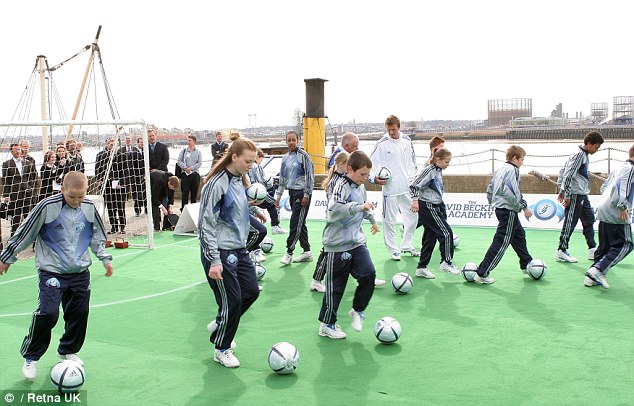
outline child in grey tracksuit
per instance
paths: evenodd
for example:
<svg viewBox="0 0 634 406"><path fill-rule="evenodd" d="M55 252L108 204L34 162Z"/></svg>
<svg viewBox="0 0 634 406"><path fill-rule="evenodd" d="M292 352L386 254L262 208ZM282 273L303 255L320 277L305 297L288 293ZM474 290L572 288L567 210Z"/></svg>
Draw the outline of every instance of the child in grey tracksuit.
<svg viewBox="0 0 634 406"><path fill-rule="evenodd" d="M358 281L350 314L352 318L352 329L360 331L365 317L364 312L373 294L375 277L376 272L366 245L366 238L362 229L363 220L368 219L372 224L371 232L374 234L379 231L376 222L370 212L373 206L370 202L366 202L366 192L363 184L368 178L372 166L370 158L364 152L356 151L350 155L346 175L339 179L333 187L333 193L328 203L327 221L322 237L325 256L324 265L327 273L325 294L319 315L320 325L319 334L334 339L346 338L346 334L336 325L338 309L350 274Z"/></svg>
<svg viewBox="0 0 634 406"><path fill-rule="evenodd" d="M594 214L588 198L590 191L589 166L589 155L596 153L604 141L601 135L597 132L590 132L584 138L584 145L579 147L579 151L569 157L561 172L558 182L560 192L558 198L565 208L564 217L558 248L554 258L558 261L575 263L577 260L568 253L569 240L579 220L581 220L584 235L588 248L588 255L590 259L594 259L594 252L596 248L596 243L594 237Z"/></svg>
<svg viewBox="0 0 634 406"><path fill-rule="evenodd" d="M621 168L613 172L603 185L601 189L602 194L597 213L599 221L599 245L596 251L593 265L586 273L584 284L588 286L599 285L607 289L609 286L605 277L609 269L619 263L633 250L632 229L632 210L634 198L634 144L629 151L629 158Z"/></svg>
<svg viewBox="0 0 634 406"><path fill-rule="evenodd" d="M525 231L519 220L518 213L523 210L526 218L532 217L532 212L527 206L519 187L520 178L519 169L523 163L526 154L523 148L513 145L506 150L507 162L495 173L492 180L487 189L487 197L489 202L495 209L495 213L499 222L492 242L483 260L479 265L475 280L480 283L491 284L495 280L488 275L498 265L509 245L513 247L519 258L520 267L524 272L528 264L532 259L527 248Z"/></svg>

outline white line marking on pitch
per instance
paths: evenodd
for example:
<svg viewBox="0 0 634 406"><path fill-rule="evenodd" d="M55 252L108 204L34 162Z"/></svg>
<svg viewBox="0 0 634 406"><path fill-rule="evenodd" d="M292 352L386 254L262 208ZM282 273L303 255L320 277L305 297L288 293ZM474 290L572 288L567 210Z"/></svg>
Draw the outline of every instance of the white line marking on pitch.
<svg viewBox="0 0 634 406"><path fill-rule="evenodd" d="M110 306L115 305L144 300L165 295L176 292L189 289L193 287L197 286L206 282L206 280L201 281L163 292L147 295L139 297L112 302L93 305L90 306L91 309ZM33 312L28 312L26 313L0 314L0 318L8 317L25 316L32 315Z"/></svg>
<svg viewBox="0 0 634 406"><path fill-rule="evenodd" d="M0 282L0 286L3 285L19 281L33 278L38 276L37 273L32 275L19 278L6 281ZM155 247L155 249L158 249L167 247L180 244L183 242L189 242L189 240L184 240L158 247ZM132 252L125 254L118 255L115 259L137 254L138 253L142 251L135 251L137 252ZM116 267L116 262L115 265Z"/></svg>

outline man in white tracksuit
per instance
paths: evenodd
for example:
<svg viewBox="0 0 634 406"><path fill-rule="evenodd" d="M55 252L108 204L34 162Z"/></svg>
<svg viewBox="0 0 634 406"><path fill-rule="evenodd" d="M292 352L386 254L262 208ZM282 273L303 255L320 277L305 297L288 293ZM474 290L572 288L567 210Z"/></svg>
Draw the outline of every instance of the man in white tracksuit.
<svg viewBox="0 0 634 406"><path fill-rule="evenodd" d="M391 255L391 259L399 261L401 252L408 252L414 256L419 256L419 252L413 246L413 238L418 219L417 213L411 212L411 205L412 201L409 192L409 184L416 174L416 160L413 146L410 138L400 133L400 121L395 115L390 115L385 122L387 132L377 143L371 155L372 165L372 171L369 176L371 182L382 186L383 198L383 216L384 242ZM396 240L396 218L400 211L404 225L403 237L400 250ZM391 180L378 179L377 174L382 167L388 168L392 174Z"/></svg>

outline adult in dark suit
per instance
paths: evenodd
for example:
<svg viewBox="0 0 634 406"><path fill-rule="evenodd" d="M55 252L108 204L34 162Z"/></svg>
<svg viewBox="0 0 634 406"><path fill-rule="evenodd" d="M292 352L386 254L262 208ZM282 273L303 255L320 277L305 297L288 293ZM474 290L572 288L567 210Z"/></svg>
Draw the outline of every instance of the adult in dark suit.
<svg viewBox="0 0 634 406"><path fill-rule="evenodd" d="M167 172L167 166L169 162L169 151L167 145L160 142L156 141L156 132L151 128L148 132L149 154L149 162L150 170L159 170Z"/></svg>
<svg viewBox="0 0 634 406"><path fill-rule="evenodd" d="M57 176L57 168L55 164L56 160L56 155L54 151L49 150L45 153L44 158L44 162L41 167L40 171L41 185L39 195L39 200L49 197L57 193L59 193L59 189L55 190L54 186L55 180Z"/></svg>
<svg viewBox="0 0 634 406"><path fill-rule="evenodd" d="M95 176L100 184L100 192L103 188L104 197L104 201L107 207L109 221L111 228L108 234L113 234L117 232L124 234L126 222L125 203L126 190L125 187L127 168L126 156L117 150L113 152L114 144L114 139L111 138L106 141L105 149L101 151L97 154L95 168ZM110 158L113 153L110 171L107 171Z"/></svg>
<svg viewBox="0 0 634 406"><path fill-rule="evenodd" d="M168 220L167 215L172 213L174 202L174 190L180 186L180 180L171 174L160 170L150 172L151 197L153 224L155 231L161 231L161 213L164 217L162 230L167 230L172 227Z"/></svg>
<svg viewBox="0 0 634 406"><path fill-rule="evenodd" d="M216 143L212 144L211 149L212 154L213 158L213 162L212 165L215 165L218 160L222 158L228 147L228 145L223 139L222 132L216 132Z"/></svg>
<svg viewBox="0 0 634 406"><path fill-rule="evenodd" d="M11 225L11 236L16 231L22 220L22 218L28 214L32 206L32 199L36 190L37 170L30 160L23 158L21 145L14 143L11 146L12 158L2 163L2 175L4 183L3 188L4 199L8 206L7 215L12 216Z"/></svg>

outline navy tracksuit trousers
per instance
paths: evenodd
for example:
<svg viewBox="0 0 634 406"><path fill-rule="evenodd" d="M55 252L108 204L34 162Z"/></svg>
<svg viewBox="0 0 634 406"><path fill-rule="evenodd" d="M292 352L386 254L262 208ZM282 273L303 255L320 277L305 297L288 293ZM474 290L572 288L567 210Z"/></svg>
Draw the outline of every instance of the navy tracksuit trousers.
<svg viewBox="0 0 634 406"><path fill-rule="evenodd" d="M492 242L484 258L478 268L478 274L483 277L488 276L491 271L497 266L503 257L505 252L509 245L512 246L519 258L520 269L526 269L527 264L532 260L527 248L526 237L525 231L519 220L518 213L507 209L496 208L495 213L498 220L498 225Z"/></svg>
<svg viewBox="0 0 634 406"><path fill-rule="evenodd" d="M583 228L583 232L588 248L593 248L597 246L594 237L594 225L595 219L593 211L587 195L570 195L570 204L565 209L564 216L564 220L560 236L560 240L558 249L566 251L569 246L569 240L579 220L581 220Z"/></svg>
<svg viewBox="0 0 634 406"><path fill-rule="evenodd" d="M310 205L310 197L309 200L309 204L305 206L300 205L304 195L304 190L289 190L289 200L292 212L290 222L289 236L288 236L286 244L287 248L287 253L292 254L298 241L305 252L311 250L308 238L308 232L306 224L307 215Z"/></svg>
<svg viewBox="0 0 634 406"><path fill-rule="evenodd" d="M210 286L214 293L218 308L216 319L218 327L210 337L210 341L215 344L216 349L224 350L230 348L231 342L235 336L242 316L256 300L260 294L254 267L246 249L237 250L220 250L220 256L223 267L222 280L216 280L209 278L208 273L210 264L201 251L201 260L204 272Z"/></svg>
<svg viewBox="0 0 634 406"><path fill-rule="evenodd" d="M599 221L599 245L595 253L594 267L607 274L608 270L617 264L622 260L633 250L632 229L631 224L612 224Z"/></svg>
<svg viewBox="0 0 634 406"><path fill-rule="evenodd" d="M326 290L319 315L319 320L324 323L329 324L337 323L337 313L350 274L357 280L358 285L355 291L352 307L355 311L364 311L367 307L374 291L374 283L376 275L375 269L366 246L362 245L351 250L342 252L325 252L324 266L327 274L326 283Z"/></svg>
<svg viewBox="0 0 634 406"><path fill-rule="evenodd" d="M61 274L41 270L38 272L39 282L38 308L33 314L29 334L25 337L20 351L24 358L38 361L48 348L51 340L51 332L58 320L60 303L64 313L65 329L58 347L58 353L63 355L78 353L83 345L85 340L89 310L90 288L90 274L88 270L82 272L69 274Z"/></svg>

